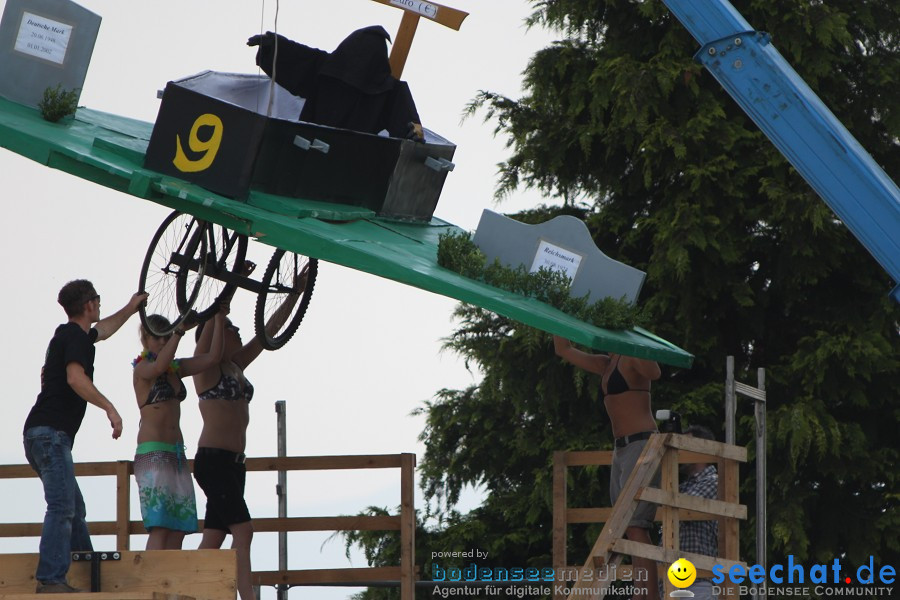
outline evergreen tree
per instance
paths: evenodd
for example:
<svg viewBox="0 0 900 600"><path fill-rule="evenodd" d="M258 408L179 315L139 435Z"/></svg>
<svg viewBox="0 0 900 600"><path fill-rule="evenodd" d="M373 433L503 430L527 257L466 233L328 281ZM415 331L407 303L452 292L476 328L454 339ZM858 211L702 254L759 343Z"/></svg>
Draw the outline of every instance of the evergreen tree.
<svg viewBox="0 0 900 600"><path fill-rule="evenodd" d="M692 370L667 370L654 388L654 408L672 408L722 434L725 356L734 355L744 381L755 382L756 367L767 368L769 436L768 522L770 563L794 554L799 561L825 562L839 556L854 565L874 554L876 563L896 565L900 552L899 471L900 309L886 296L894 283L710 75L691 59L698 45L659 0L535 0L531 25L558 29L563 39L534 55L525 74L526 96L517 100L482 91L469 109L486 117L511 144L511 156L501 167L497 194L501 197L521 187L533 187L562 200L563 208L542 207L516 217L535 223L563 212L582 215L604 253L648 272L641 299L652 320L651 329L697 355ZM610 447L610 429L597 397L597 382L555 359L548 336L482 310L461 305L459 325L446 344L484 371L483 382L467 390L443 390L427 405L426 454L420 464L425 490L443 524L419 538L419 564L427 564L429 551L473 547L490 551L493 564L511 566L550 565L550 459L554 450ZM900 4L893 0L737 0L734 5L756 29L769 32L776 47L895 181L900 177ZM570 506L606 505L606 473L587 469L571 473ZM465 485L482 485L487 495L482 507L462 516L451 509ZM599 529L570 527L570 563L584 558ZM752 409L740 409L739 442L753 444ZM742 470L742 499L753 513L753 464ZM753 561L753 520L742 530L743 556Z"/></svg>

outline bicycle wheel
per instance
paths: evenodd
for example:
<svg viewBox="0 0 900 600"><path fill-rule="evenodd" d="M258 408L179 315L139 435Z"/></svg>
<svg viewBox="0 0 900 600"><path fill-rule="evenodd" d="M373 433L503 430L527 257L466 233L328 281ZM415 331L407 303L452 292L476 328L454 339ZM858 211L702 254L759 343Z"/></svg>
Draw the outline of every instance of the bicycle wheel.
<svg viewBox="0 0 900 600"><path fill-rule="evenodd" d="M280 249L273 253L262 280L262 289L257 298L255 314L255 331L263 347L268 350L276 350L284 345L296 332L308 307L315 283L318 263L317 259L307 257ZM307 272L306 285L295 293L294 289L294 278L305 269ZM279 309L284 310L287 314L279 314Z"/></svg>
<svg viewBox="0 0 900 600"><path fill-rule="evenodd" d="M155 335L163 336L169 334L185 319L196 300L203 278L205 266L203 259L206 251L205 223L190 215L176 211L168 215L156 232L148 248L140 274L139 289L150 293L147 302L139 310L140 319L145 328ZM165 328L153 327L147 320L147 315L158 314L170 322L170 326Z"/></svg>
<svg viewBox="0 0 900 600"><path fill-rule="evenodd" d="M247 252L247 237L223 226L207 222L206 227L207 238L204 275L194 307L200 322L206 321L213 316L218 309L217 301L221 298L233 295L237 287L236 283L227 283L218 277L232 273L240 274Z"/></svg>

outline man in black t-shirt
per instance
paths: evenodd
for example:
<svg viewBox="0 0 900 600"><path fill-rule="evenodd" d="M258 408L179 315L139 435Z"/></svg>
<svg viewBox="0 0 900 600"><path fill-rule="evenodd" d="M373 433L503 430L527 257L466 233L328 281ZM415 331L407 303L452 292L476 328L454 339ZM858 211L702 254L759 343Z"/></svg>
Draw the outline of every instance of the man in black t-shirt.
<svg viewBox="0 0 900 600"><path fill-rule="evenodd" d="M36 574L38 593L77 592L66 581L71 551L93 550L85 519L85 505L74 475L74 465L71 452L75 436L81 425L88 402L106 411L112 428L112 437L118 440L122 431L122 420L114 406L93 384L94 343L108 338L119 329L147 298L147 293L135 293L126 306L111 316L100 321L100 297L88 280L76 280L68 283L59 291L58 301L69 318L68 322L59 326L49 344L41 374L41 391L26 420L23 433L26 459L42 480L47 508L43 524L40 546L40 557Z"/></svg>

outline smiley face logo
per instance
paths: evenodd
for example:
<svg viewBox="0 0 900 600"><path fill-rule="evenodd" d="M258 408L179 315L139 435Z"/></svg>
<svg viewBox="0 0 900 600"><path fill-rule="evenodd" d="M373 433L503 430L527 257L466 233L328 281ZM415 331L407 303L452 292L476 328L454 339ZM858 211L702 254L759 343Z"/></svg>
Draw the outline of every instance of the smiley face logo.
<svg viewBox="0 0 900 600"><path fill-rule="evenodd" d="M671 584L677 588L686 588L693 584L696 578L696 570L693 564L688 560L681 558L674 562L669 568L667 572L668 578Z"/></svg>

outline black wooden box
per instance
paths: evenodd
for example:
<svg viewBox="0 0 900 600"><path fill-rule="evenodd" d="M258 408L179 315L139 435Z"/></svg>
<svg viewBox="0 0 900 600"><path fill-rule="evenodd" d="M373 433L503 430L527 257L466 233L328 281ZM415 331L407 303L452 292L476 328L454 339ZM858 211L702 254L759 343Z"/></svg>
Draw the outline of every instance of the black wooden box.
<svg viewBox="0 0 900 600"><path fill-rule="evenodd" d="M404 218L429 219L434 213L456 146L427 129L425 143L356 132L297 121L303 102L276 85L271 117L266 117L272 85L265 76L219 73L209 71L167 84L144 164L147 168L188 180L220 194L234 198L244 199L251 188L287 197L340 203L369 208L381 215Z"/></svg>

